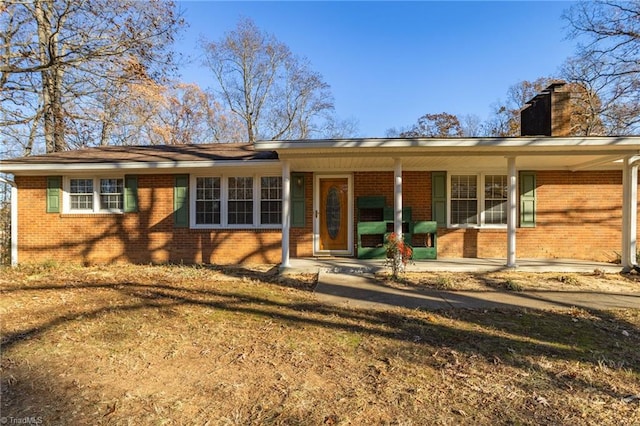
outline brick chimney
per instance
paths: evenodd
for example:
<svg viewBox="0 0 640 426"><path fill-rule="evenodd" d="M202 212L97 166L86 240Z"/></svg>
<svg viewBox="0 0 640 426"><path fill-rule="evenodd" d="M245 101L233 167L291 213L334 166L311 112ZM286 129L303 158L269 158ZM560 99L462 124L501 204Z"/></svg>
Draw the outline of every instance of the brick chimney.
<svg viewBox="0 0 640 426"><path fill-rule="evenodd" d="M571 135L571 117L570 102L571 94L565 87L565 82L553 83L525 104L527 105L521 110L521 136L543 136L562 137Z"/></svg>

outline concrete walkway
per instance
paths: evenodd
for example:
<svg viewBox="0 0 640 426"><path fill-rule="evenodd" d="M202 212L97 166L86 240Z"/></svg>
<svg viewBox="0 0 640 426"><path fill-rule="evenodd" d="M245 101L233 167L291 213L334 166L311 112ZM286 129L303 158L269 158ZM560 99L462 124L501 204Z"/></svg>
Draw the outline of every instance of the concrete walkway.
<svg viewBox="0 0 640 426"><path fill-rule="evenodd" d="M483 309L498 308L527 309L569 309L574 307L595 310L626 308L640 309L640 293L617 293L586 291L531 291L515 292L499 290L464 291L449 291L430 289L423 289L399 285L389 286L374 278L374 273L385 270L384 261L378 260L363 261L355 259L334 258L330 259L294 259L292 263L292 271L318 271L318 282L315 292L319 302L327 304L372 309L387 309L397 307L432 310L456 308ZM571 260L521 260L516 271L527 272L568 272L591 273L597 270L607 273L619 273L622 268L618 265ZM505 270L504 261L497 259L454 259L418 262L408 266L408 271L490 272Z"/></svg>
<svg viewBox="0 0 640 426"><path fill-rule="evenodd" d="M352 273L320 271L315 292L319 302L326 304L372 309L387 309L395 307L432 310L456 308L478 309L501 308L519 309L523 308L536 309L569 309L574 307L595 310L630 308L640 309L640 293L609 293L585 291L530 291L516 292L497 290L467 291L449 291L398 286L391 287L375 279L372 273Z"/></svg>

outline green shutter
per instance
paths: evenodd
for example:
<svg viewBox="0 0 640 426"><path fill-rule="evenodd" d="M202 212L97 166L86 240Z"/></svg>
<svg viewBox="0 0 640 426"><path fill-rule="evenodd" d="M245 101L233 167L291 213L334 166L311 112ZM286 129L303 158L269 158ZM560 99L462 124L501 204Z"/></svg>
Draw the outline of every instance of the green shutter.
<svg viewBox="0 0 640 426"><path fill-rule="evenodd" d="M174 196L174 227L188 227L189 222L188 199L188 193L189 175L175 175Z"/></svg>
<svg viewBox="0 0 640 426"><path fill-rule="evenodd" d="M295 173L291 175L291 227L304 227L306 222L305 219L306 206L305 201L305 175Z"/></svg>
<svg viewBox="0 0 640 426"><path fill-rule="evenodd" d="M137 176L125 176L124 181L124 212L138 212L138 197L137 193L138 187L138 180Z"/></svg>
<svg viewBox="0 0 640 426"><path fill-rule="evenodd" d="M46 211L48 213L59 213L61 204L60 202L61 194L61 190L60 192L62 178L59 176L52 176L47 178L46 200L47 202Z"/></svg>
<svg viewBox="0 0 640 426"><path fill-rule="evenodd" d="M447 181L446 172L432 172L432 220L437 222L438 227L446 227L447 219L447 200L446 193Z"/></svg>
<svg viewBox="0 0 640 426"><path fill-rule="evenodd" d="M536 219L536 176L535 172L520 172L520 227L535 227Z"/></svg>

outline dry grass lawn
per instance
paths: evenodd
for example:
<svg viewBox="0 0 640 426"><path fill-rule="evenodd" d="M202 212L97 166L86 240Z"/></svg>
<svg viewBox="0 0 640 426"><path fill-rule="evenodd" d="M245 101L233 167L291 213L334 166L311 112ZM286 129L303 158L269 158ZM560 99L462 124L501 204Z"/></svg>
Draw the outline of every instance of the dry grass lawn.
<svg viewBox="0 0 640 426"><path fill-rule="evenodd" d="M640 425L640 334L640 309L619 311L569 311L457 310L430 312L408 310L368 311L318 305L312 292L315 275L280 277L271 268L233 269L175 266L98 266L85 268L44 265L0 270L0 313L2 317L2 419L8 425L28 418L46 424L91 425L259 425L461 425ZM603 287L639 290L637 282L626 277L568 276L521 275L492 277L477 285L515 283L524 289L559 283L586 289ZM468 274L407 275L409 284L465 288L478 278Z"/></svg>
<svg viewBox="0 0 640 426"><path fill-rule="evenodd" d="M418 272L408 272L402 275L396 283L392 281L388 272L379 273L378 277L389 285L417 287L423 287L444 290L461 290L476 291L488 290L537 291L541 290L627 293L640 293L640 276L635 273L631 275L615 274L606 274L598 269L591 273L528 273L516 271L507 271L480 273Z"/></svg>

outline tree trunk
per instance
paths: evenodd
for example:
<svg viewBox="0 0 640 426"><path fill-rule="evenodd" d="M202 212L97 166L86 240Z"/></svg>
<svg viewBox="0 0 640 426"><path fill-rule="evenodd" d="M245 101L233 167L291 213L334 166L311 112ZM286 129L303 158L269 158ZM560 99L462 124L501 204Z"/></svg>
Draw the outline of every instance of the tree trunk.
<svg viewBox="0 0 640 426"><path fill-rule="evenodd" d="M62 105L62 93L61 89L63 77L63 70L59 65L55 65L53 69L53 86L52 91L53 95L52 104L52 108L54 123L54 151L57 152L66 150L67 148L65 140L65 132L64 111ZM54 38L57 39L57 34Z"/></svg>
<svg viewBox="0 0 640 426"><path fill-rule="evenodd" d="M54 5L52 0L38 0L34 3L34 7L38 28L39 50L39 58L42 65L48 64L51 66L43 68L41 72L44 136L47 153L61 151L67 149L64 140L64 121L63 121L61 88L63 71L56 62L58 46L58 35L53 33L51 24L52 12Z"/></svg>

